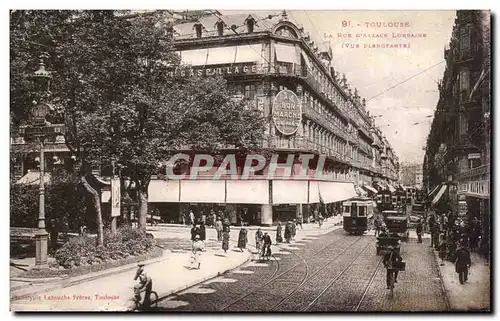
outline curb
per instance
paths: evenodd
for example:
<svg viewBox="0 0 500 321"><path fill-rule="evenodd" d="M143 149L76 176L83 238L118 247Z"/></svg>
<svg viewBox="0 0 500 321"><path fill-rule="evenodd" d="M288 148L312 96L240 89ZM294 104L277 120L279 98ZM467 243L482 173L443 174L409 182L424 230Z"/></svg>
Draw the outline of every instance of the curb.
<svg viewBox="0 0 500 321"><path fill-rule="evenodd" d="M88 275L88 277L83 277L80 279L72 280L68 280L71 278L63 279L59 279L60 283L54 284L53 286L49 286L45 288L33 291L34 292L16 294L15 291L20 290L31 287L35 284L52 284L56 282L42 282L34 280L34 279L29 283L15 287L11 291L11 298L15 296L34 296L34 295L51 291L64 288L75 285L85 282L94 280L114 274L129 271L135 269L138 262L115 268L111 271L113 269L104 270L105 272L98 274L92 275ZM165 256L141 262L147 265L157 263L168 259L168 255L163 255ZM12 282L16 280L11 279Z"/></svg>
<svg viewBox="0 0 500 321"><path fill-rule="evenodd" d="M430 249L432 250L435 260L435 265L437 269L440 280L442 290L444 294L446 307L448 311L452 311L450 300L448 292L445 287L444 282L439 263L439 259L438 255L434 249L435 248Z"/></svg>
<svg viewBox="0 0 500 321"><path fill-rule="evenodd" d="M206 281L210 280L222 275L231 271L239 268L249 262L252 258L252 253L247 249L247 258L242 262L232 267L230 267L222 271L215 272L208 276L201 279L196 280L192 281L187 284L172 290L170 290L164 293L158 293L158 301L164 299L169 296L173 294L177 293L195 286Z"/></svg>

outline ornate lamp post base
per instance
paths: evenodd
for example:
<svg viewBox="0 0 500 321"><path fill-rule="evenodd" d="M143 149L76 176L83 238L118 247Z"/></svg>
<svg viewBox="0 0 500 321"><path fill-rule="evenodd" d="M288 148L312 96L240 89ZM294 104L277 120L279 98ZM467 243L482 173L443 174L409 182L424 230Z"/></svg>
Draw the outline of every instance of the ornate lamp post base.
<svg viewBox="0 0 500 321"><path fill-rule="evenodd" d="M47 253L48 247L48 235L47 231L44 229L39 231L35 234L36 252L35 265L34 269L39 270L43 269L47 269L49 268L48 263L48 257Z"/></svg>

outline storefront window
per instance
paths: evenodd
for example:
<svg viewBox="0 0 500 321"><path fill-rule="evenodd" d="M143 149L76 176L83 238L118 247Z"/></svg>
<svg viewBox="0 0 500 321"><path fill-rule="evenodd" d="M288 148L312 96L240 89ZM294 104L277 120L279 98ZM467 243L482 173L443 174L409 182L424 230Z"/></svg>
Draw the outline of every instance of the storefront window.
<svg viewBox="0 0 500 321"><path fill-rule="evenodd" d="M244 91L245 98L253 100L255 98L256 92L256 86L254 85L246 85L245 88L245 93Z"/></svg>

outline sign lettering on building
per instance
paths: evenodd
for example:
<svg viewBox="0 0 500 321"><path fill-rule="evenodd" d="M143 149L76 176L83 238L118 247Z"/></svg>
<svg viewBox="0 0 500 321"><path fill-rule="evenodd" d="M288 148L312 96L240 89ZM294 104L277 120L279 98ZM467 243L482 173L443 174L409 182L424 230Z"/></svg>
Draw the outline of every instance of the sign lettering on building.
<svg viewBox="0 0 500 321"><path fill-rule="evenodd" d="M194 66L189 69L179 68L168 72L168 77L192 77L196 76L200 77L205 76L211 76L220 75L225 76L238 75L255 74L259 73L259 69L256 64L232 64L234 65L218 66L212 66L208 67L204 66Z"/></svg>
<svg viewBox="0 0 500 321"><path fill-rule="evenodd" d="M302 108L300 100L295 93L289 90L281 90L276 96L274 100L273 105L272 114L274 123L278 131L285 135L293 135L298 129L301 123L302 119Z"/></svg>

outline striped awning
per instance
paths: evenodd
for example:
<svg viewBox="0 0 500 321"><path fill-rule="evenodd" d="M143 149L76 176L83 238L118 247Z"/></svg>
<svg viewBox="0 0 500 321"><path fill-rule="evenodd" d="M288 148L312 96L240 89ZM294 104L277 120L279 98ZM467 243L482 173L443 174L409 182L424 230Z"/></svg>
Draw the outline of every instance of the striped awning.
<svg viewBox="0 0 500 321"><path fill-rule="evenodd" d="M447 185L443 184L440 188L438 192L432 201L432 205L436 204L441 198L445 192L447 188Z"/></svg>
<svg viewBox="0 0 500 321"><path fill-rule="evenodd" d="M434 193L438 191L438 190L441 185L437 185L429 194L428 196L429 198L433 196Z"/></svg>
<svg viewBox="0 0 500 321"><path fill-rule="evenodd" d="M363 185L363 189L364 188L369 191L373 193L377 193L377 190L374 188L368 185Z"/></svg>

